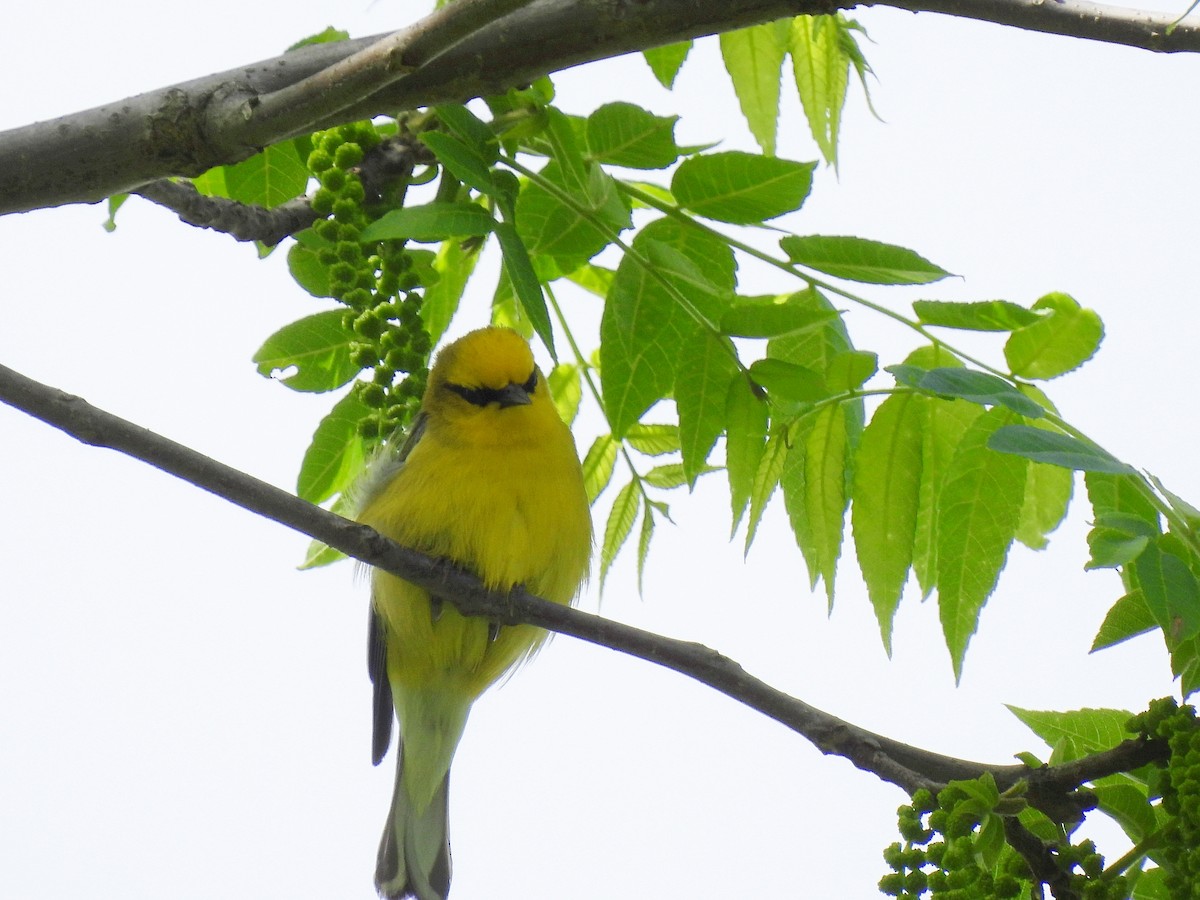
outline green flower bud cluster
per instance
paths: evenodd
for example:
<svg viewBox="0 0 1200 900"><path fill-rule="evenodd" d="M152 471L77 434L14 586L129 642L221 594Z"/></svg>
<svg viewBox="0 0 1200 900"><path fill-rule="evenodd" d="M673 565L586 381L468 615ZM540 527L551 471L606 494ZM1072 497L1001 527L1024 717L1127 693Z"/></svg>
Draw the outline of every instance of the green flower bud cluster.
<svg viewBox="0 0 1200 900"><path fill-rule="evenodd" d="M879 881L881 894L908 900L930 897L946 900L997 900L1027 896L1031 886L1027 864L1010 848L1004 845L994 867L983 868L978 845L982 818L979 805L965 790L952 784L940 791L936 798L927 789L917 790L911 804L898 807L899 831L905 843L895 842L884 851L884 860L892 871Z"/></svg>
<svg viewBox="0 0 1200 900"><path fill-rule="evenodd" d="M366 438L385 437L410 422L419 407L427 378L431 343L420 316L422 300L418 278L403 240L361 241L362 231L387 210L369 208L357 169L366 154L383 140L371 122L356 122L314 135L308 167L320 184L312 199L313 210L329 218L314 223L313 230L324 243L318 257L329 274L331 292L347 306L343 326L356 337L350 348L352 362L371 373L371 379L354 385L362 402L379 413L359 425ZM400 372L407 376L397 382Z"/></svg>
<svg viewBox="0 0 1200 900"><path fill-rule="evenodd" d="M1200 724L1193 706L1178 706L1172 698L1152 701L1148 710L1130 720L1127 730L1167 742L1170 752L1163 776L1157 785L1162 797L1162 810L1169 815L1161 830L1161 846L1155 855L1165 871L1165 884L1169 895L1180 900L1200 899Z"/></svg>

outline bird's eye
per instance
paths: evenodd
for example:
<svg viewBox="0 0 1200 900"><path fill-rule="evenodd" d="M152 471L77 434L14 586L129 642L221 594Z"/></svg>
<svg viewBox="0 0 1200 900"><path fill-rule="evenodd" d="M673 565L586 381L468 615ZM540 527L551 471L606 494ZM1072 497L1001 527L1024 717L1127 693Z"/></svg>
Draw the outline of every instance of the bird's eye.
<svg viewBox="0 0 1200 900"><path fill-rule="evenodd" d="M481 407L485 406L494 399L494 392L483 388L470 388L454 383L447 383L445 388L457 394L469 403Z"/></svg>
<svg viewBox="0 0 1200 900"><path fill-rule="evenodd" d="M538 379L537 376L538 375L536 367L526 382L521 386L528 394L532 395L536 388Z"/></svg>

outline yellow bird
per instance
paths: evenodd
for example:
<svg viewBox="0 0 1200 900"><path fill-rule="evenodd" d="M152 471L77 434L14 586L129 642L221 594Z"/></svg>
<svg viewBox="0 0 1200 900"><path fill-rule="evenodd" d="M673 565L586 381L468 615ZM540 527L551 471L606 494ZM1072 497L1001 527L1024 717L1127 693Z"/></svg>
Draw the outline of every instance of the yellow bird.
<svg viewBox="0 0 1200 900"><path fill-rule="evenodd" d="M572 602L588 572L592 545L591 523L578 455L569 429L560 418L526 341L510 329L491 327L471 332L442 350L433 366L419 414L405 443L373 464L361 492L359 520L404 546L453 560L475 572L491 589L505 591L519 585L538 596L563 604ZM398 766L391 808L378 853L375 883L381 897L445 900L451 872L447 825L449 769L471 705L487 688L537 650L547 633L529 625L499 627L486 619L462 617L452 605L392 575L373 571L368 667L374 688L373 760L378 765L388 749L394 708L399 724Z"/></svg>

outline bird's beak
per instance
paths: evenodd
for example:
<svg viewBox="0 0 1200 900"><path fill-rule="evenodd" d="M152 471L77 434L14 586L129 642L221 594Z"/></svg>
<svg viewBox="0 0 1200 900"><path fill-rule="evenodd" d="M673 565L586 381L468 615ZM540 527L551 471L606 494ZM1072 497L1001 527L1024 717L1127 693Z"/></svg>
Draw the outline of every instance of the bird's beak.
<svg viewBox="0 0 1200 900"><path fill-rule="evenodd" d="M524 405L529 405L533 402L530 395L521 385L511 383L500 390L496 397L501 408L506 408Z"/></svg>

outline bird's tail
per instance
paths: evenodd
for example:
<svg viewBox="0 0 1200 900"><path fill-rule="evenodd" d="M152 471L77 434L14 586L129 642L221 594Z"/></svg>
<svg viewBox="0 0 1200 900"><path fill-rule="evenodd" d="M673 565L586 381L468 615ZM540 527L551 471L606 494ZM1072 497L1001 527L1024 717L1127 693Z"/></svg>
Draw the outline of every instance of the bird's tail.
<svg viewBox="0 0 1200 900"><path fill-rule="evenodd" d="M448 770L428 802L422 809L409 795L403 776L404 755L402 751L398 756L397 774L391 807L378 852L375 883L380 896L389 900L412 898L419 900L446 900L449 891L451 862L448 834Z"/></svg>

